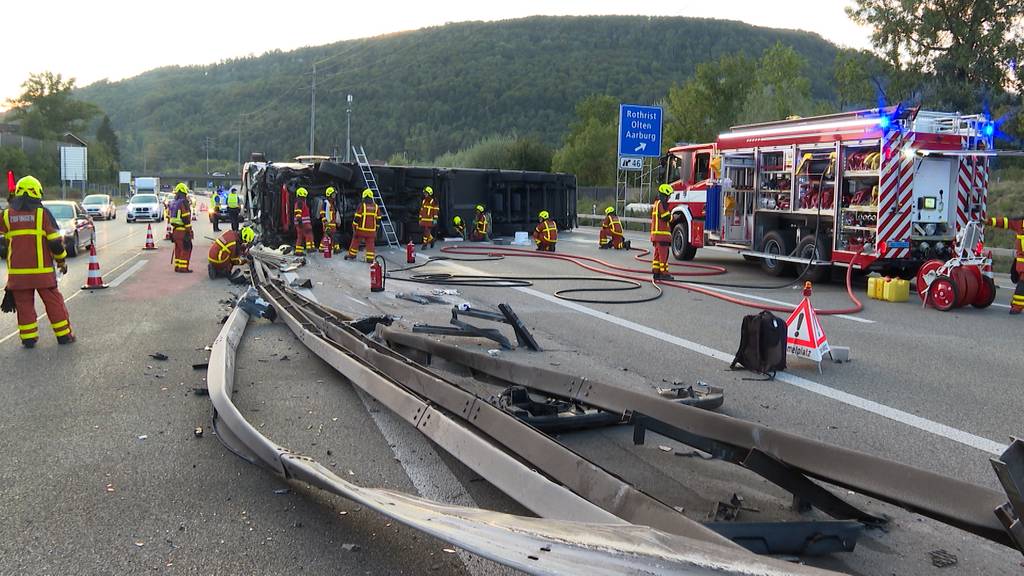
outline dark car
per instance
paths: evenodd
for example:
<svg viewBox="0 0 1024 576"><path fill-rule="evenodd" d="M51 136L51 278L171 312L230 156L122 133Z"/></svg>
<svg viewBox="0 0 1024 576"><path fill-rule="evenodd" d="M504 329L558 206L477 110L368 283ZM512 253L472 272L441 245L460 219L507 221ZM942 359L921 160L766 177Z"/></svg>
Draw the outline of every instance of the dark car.
<svg viewBox="0 0 1024 576"><path fill-rule="evenodd" d="M43 206L47 208L56 220L63 238L64 244L69 257L74 256L80 251L95 243L95 227L92 219L78 202L70 201L43 201Z"/></svg>

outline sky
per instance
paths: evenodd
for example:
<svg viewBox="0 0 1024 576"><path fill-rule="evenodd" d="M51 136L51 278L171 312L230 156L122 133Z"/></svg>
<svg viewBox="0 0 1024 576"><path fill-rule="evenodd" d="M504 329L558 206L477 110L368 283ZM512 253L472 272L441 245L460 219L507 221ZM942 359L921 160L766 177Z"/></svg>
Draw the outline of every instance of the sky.
<svg viewBox="0 0 1024 576"><path fill-rule="evenodd" d="M844 47L869 48L869 31L851 22L843 11L851 0L683 0L639 3L620 0L558 0L474 1L440 0L330 1L308 0L293 5L279 0L177 0L173 2L114 2L107 0L13 0L4 3L3 21L11 27L31 23L42 40L23 44L16 35L8 40L0 63L0 109L6 108L6 100L19 95L21 85L31 72L51 71L75 78L80 87L101 79L120 80L161 66L207 64L230 58L296 48L470 20L499 20L538 15L577 15L634 14L654 16L684 16L739 20L759 26L808 30ZM277 30L276 21L291 19Z"/></svg>

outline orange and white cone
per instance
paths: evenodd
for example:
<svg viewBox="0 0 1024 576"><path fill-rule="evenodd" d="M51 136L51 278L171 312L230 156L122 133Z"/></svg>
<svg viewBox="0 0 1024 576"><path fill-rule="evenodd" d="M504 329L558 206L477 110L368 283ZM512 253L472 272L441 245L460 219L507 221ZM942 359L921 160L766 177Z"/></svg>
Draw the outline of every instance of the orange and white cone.
<svg viewBox="0 0 1024 576"><path fill-rule="evenodd" d="M87 282L82 288L83 290L87 289L91 290L96 289L104 289L108 287L103 281L100 271L100 267L97 256L95 245L91 243L90 248L90 258L88 268Z"/></svg>
<svg viewBox="0 0 1024 576"><path fill-rule="evenodd" d="M147 225L147 233L145 243L144 250L156 250L157 248L155 244L152 231L152 227L151 223Z"/></svg>

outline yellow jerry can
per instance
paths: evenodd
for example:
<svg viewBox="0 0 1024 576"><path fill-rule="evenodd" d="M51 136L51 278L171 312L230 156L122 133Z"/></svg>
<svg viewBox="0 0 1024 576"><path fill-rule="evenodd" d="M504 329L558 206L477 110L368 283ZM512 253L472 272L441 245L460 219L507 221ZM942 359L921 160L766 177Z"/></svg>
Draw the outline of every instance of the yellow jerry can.
<svg viewBox="0 0 1024 576"><path fill-rule="evenodd" d="M910 281L897 278L891 278L884 282L883 289L883 299L890 302L904 302L908 300L909 296L909 291Z"/></svg>

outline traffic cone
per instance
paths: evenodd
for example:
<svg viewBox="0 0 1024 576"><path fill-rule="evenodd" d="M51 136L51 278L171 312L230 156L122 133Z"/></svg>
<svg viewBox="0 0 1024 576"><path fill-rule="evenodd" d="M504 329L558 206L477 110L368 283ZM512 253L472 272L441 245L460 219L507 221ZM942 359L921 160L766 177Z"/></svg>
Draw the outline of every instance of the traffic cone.
<svg viewBox="0 0 1024 576"><path fill-rule="evenodd" d="M100 267L97 256L95 245L91 243L90 248L90 258L88 268L87 282L82 288L83 290L87 289L91 290L98 289L104 289L108 287L103 281L100 271Z"/></svg>
<svg viewBox="0 0 1024 576"><path fill-rule="evenodd" d="M145 242L144 250L156 250L157 248L155 245L153 236L152 231L152 227L151 223L147 225L147 234Z"/></svg>

